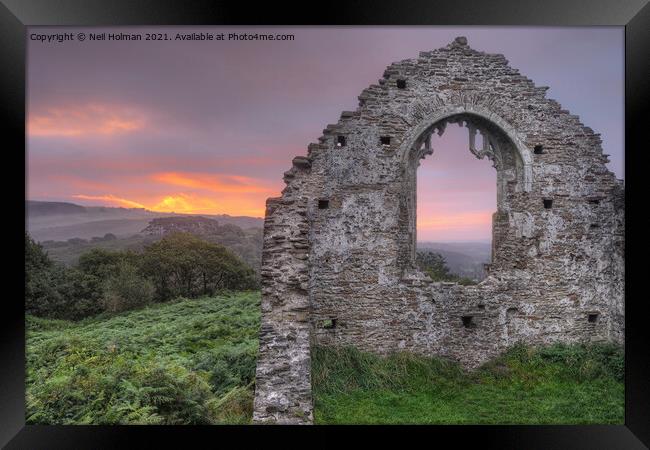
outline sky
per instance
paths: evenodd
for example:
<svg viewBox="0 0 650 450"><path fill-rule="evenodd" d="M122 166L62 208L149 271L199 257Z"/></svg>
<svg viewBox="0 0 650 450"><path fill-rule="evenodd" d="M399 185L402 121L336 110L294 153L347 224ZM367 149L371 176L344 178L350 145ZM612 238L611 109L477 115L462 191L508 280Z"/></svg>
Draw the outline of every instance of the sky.
<svg viewBox="0 0 650 450"><path fill-rule="evenodd" d="M624 167L624 33L622 27L551 28L536 27L191 27L30 27L28 31L27 110L27 198L32 200L65 201L86 205L140 207L163 212L264 216L265 198L278 196L284 185L282 177L295 155L306 155L309 142L316 142L327 124L338 122L341 111L356 109L361 91L381 78L385 68L393 62L418 56L419 52L444 47L457 36L466 36L471 47L480 51L504 54L512 66L541 86L550 86L547 96L558 101L602 137L604 153L610 154L609 169L622 179ZM418 170L418 239L436 241L490 241L491 215L496 210L496 173L487 160L476 160L467 148L467 131L451 125ZM293 41L84 41L46 42L28 39L31 33L82 33L188 33L253 33L294 34Z"/></svg>

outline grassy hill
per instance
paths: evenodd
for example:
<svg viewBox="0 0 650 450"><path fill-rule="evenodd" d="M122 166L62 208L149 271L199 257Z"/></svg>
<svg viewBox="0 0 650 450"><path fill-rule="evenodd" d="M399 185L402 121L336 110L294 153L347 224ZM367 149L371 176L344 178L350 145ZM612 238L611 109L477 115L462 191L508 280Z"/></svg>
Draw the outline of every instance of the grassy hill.
<svg viewBox="0 0 650 450"><path fill-rule="evenodd" d="M254 378L259 324L259 292L173 302L111 316L101 316L75 323L27 317L27 423L77 424L202 424L247 422L252 414L252 382Z"/></svg>
<svg viewBox="0 0 650 450"><path fill-rule="evenodd" d="M260 306L259 291L192 300L181 300L115 315L103 315L75 323L27 317L27 422L32 424L190 424L248 423L251 419ZM316 423L575 423L623 423L623 352L614 346L594 346L555 346L537 350L519 346L473 373L464 372L455 364L434 358L425 358L403 353L383 358L349 348L333 349L313 348L313 379Z"/></svg>

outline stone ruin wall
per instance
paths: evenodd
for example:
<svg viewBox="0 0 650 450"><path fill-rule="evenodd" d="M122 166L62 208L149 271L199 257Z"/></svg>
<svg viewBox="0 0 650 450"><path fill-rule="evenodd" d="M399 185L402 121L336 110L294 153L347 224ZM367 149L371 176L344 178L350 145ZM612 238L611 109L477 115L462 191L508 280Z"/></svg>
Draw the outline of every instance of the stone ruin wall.
<svg viewBox="0 0 650 450"><path fill-rule="evenodd" d="M297 156L284 178L287 185L280 197L267 200L262 268L262 319L253 420L263 423L312 423L310 345L349 345L381 354L402 350L451 358L472 369L519 341L534 345L556 342L623 341L624 193L622 184L606 167L599 136L545 94L547 87L539 87L508 65L504 56L472 50L461 37L447 46L389 66L380 82L362 91L358 110L342 113L338 124L328 125L318 143L309 144L307 157ZM419 160L432 152L428 136L456 124L468 127L468 151L493 161L497 182L497 210L493 216L493 250L487 278L476 286L433 282L415 267L415 186ZM471 136L481 132L484 144L479 150Z"/></svg>

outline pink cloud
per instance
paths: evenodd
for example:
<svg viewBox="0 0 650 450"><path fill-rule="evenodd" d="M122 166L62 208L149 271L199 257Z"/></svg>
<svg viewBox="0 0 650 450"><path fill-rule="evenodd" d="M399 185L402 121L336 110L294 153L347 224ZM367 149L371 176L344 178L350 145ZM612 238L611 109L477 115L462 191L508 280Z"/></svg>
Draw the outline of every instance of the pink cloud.
<svg viewBox="0 0 650 450"><path fill-rule="evenodd" d="M124 105L114 105L94 103L88 103L80 105L51 106L30 114L27 121L27 135L34 137L74 137L92 135L101 135L106 136L127 133L142 129L146 125L146 120L142 112Z"/></svg>

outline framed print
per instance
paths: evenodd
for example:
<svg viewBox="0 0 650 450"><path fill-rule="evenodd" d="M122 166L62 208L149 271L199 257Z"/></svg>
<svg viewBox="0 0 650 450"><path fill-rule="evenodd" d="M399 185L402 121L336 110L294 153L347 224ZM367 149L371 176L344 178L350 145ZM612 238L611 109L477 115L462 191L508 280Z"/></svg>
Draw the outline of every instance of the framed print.
<svg viewBox="0 0 650 450"><path fill-rule="evenodd" d="M643 124L648 102L648 2L494 2L457 5L416 1L406 5L346 3L323 5L317 17L296 9L254 8L218 2L2 2L3 92L12 174L24 167L24 233L24 303L9 299L3 338L3 443L9 448L113 447L161 441L180 444L235 433L242 438L364 430L379 437L397 431L497 448L643 448L648 445L648 366L643 288Z"/></svg>

